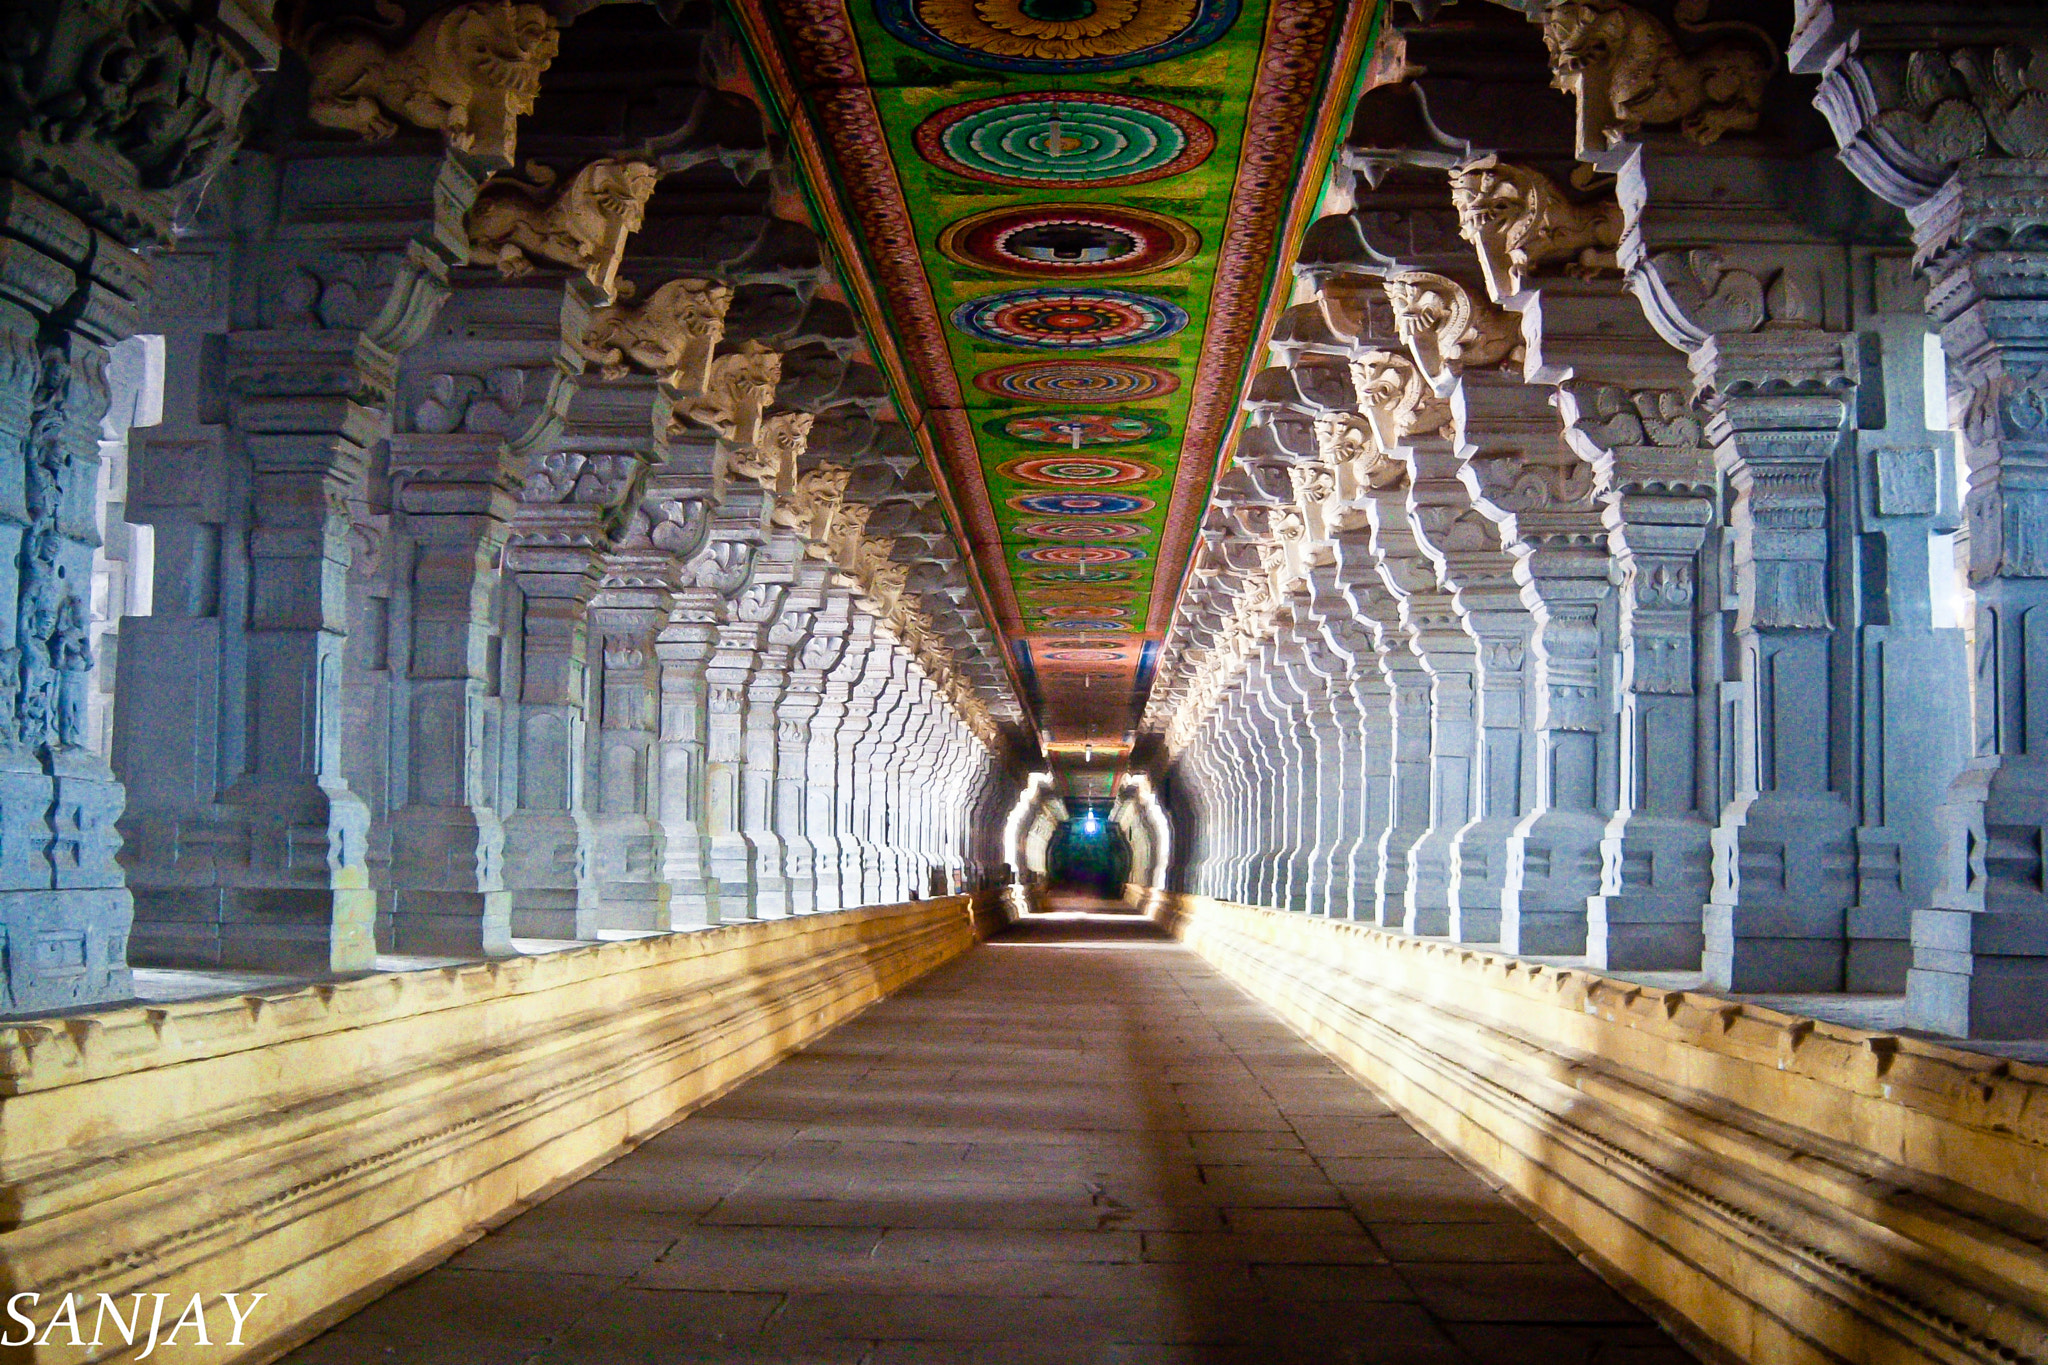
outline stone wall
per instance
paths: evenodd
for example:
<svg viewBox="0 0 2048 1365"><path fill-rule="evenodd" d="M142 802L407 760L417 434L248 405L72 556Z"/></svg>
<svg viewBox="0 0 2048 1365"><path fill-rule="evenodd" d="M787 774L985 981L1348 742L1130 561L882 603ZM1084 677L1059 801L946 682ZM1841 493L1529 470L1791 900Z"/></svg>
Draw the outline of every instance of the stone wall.
<svg viewBox="0 0 2048 1365"><path fill-rule="evenodd" d="M222 1362L266 1360L574 1178L605 1162L977 942L974 898L956 896L574 949L558 953L152 1008L116 1009L0 1028L0 1201L10 1225L0 1236L0 1276L43 1295L32 1315L45 1322L67 1291L87 1297L167 1294L174 1310L200 1292L213 1313L220 1293L263 1293L241 1349L159 1347L153 1360ZM64 1361L132 1359L51 1345L9 1359Z"/></svg>
<svg viewBox="0 0 2048 1365"><path fill-rule="evenodd" d="M1389 1099L1442 1146L1458 1153L1682 1333L1739 1359L1785 1365L2038 1359L2048 1345L2048 1283L2038 1245L2048 1213L2048 1071L1905 1037L1831 1025L1701 994L1655 988L1345 923L1184 895L1158 894L1145 902L1155 919Z"/></svg>

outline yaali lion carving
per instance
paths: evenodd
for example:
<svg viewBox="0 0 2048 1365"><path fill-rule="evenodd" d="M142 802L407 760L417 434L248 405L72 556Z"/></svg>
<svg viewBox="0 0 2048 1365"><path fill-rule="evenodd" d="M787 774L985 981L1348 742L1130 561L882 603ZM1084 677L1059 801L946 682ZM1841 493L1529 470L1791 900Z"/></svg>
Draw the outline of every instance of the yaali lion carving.
<svg viewBox="0 0 2048 1365"><path fill-rule="evenodd" d="M1700 3L1679 5L1679 26L1692 31L1731 28L1754 34L1757 41L1721 40L1691 55L1681 50L1671 32L1655 17L1618 0L1552 0L1542 17L1543 36L1550 52L1554 86L1577 99L1577 149L1581 156L1644 126L1678 124L1687 137L1703 146L1730 132L1752 131L1758 124L1766 84L1776 62L1767 36L1745 24L1700 25L1688 21L1688 14L1704 8Z"/></svg>
<svg viewBox="0 0 2048 1365"><path fill-rule="evenodd" d="M1543 173L1503 163L1491 155L1452 168L1449 173L1453 202L1459 216L1461 235L1476 248L1489 292L1498 301L1522 290L1524 279L1544 265L1562 264L1568 273L1583 274L1614 269L1623 220L1618 203L1573 204Z"/></svg>
<svg viewBox="0 0 2048 1365"><path fill-rule="evenodd" d="M450 147L482 157L511 160L516 143L517 119L532 110L544 72L558 53L556 22L541 5L477 0L435 14L401 47L393 48L375 32L358 27L328 27L310 30L303 43L311 77L308 114L316 122L379 141L395 135L400 122L443 133ZM404 18L399 5L379 3L379 13L397 26Z"/></svg>
<svg viewBox="0 0 2048 1365"><path fill-rule="evenodd" d="M1483 300L1476 300L1460 283L1436 273L1404 270L1387 276L1383 286L1396 319L1397 331L1426 375L1436 378L1446 371L1495 366L1511 358L1520 359L1522 349L1518 318Z"/></svg>
<svg viewBox="0 0 2048 1365"><path fill-rule="evenodd" d="M680 277L664 283L642 301L632 302L638 292L628 280L618 283L620 302L596 309L579 349L610 380L619 380L636 369L653 375L680 394L701 395L708 380L712 357L723 335L724 319L734 291L728 284Z"/></svg>
<svg viewBox="0 0 2048 1365"><path fill-rule="evenodd" d="M558 179L551 169L533 162L527 169L531 184L495 176L480 193L468 221L472 265L495 265L508 279L532 272L534 256L582 270L590 282L609 296L614 292L617 272L628 239L642 224L645 207L661 174L657 167L642 161L600 158L584 166L551 199L546 195Z"/></svg>

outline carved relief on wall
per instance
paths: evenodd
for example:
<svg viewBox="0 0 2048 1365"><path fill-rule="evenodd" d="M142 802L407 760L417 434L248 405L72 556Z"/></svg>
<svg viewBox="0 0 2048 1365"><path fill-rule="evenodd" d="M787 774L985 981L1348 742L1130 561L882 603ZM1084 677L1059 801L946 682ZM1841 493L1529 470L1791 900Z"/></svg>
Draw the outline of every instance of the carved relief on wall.
<svg viewBox="0 0 2048 1365"><path fill-rule="evenodd" d="M682 396L702 395L715 349L723 336L725 316L733 294L731 286L711 281L681 278L666 282L645 298L635 301L638 289L629 281L618 282L619 301L594 310L579 349L607 380L619 380L635 370L650 374Z"/></svg>
<svg viewBox="0 0 2048 1365"><path fill-rule="evenodd" d="M1742 24L1687 23L1683 11L1704 6L1681 4L1680 28L1696 33L1737 30L1745 36L1722 38L1691 54L1682 50L1669 29L1654 16L1620 0L1551 0L1541 19L1556 88L1575 97L1578 106L1577 151L1582 157L1648 125L1678 125L1689 139L1705 146L1730 132L1747 132L1758 125L1766 85L1776 63L1774 43L1761 30Z"/></svg>
<svg viewBox="0 0 2048 1365"><path fill-rule="evenodd" d="M308 114L314 121L377 141L392 137L401 122L444 134L450 147L479 156L510 161L515 148L517 118L531 112L543 74L558 52L556 21L541 5L478 0L437 13L402 45L364 26L318 26L300 41L311 73ZM397 19L403 14L395 3L387 11Z"/></svg>
<svg viewBox="0 0 2048 1365"><path fill-rule="evenodd" d="M1828 71L1815 101L1833 127L1846 163L1878 196L1907 209L1930 199L1960 163L1972 157L2048 158L2048 44L1858 54Z"/></svg>
<svg viewBox="0 0 2048 1365"><path fill-rule="evenodd" d="M1715 249L1662 251L1631 271L1630 285L1643 303L1646 316L1662 337L1684 351L1697 350L1710 336L1741 334L1763 330L1814 329L1822 325L1817 303L1789 270L1772 267L1745 269L1731 264Z"/></svg>
<svg viewBox="0 0 2048 1365"><path fill-rule="evenodd" d="M1584 275L1614 268L1623 222L1620 206L1614 202L1574 203L1544 174L1487 156L1461 165L1450 172L1452 197L1459 216L1461 234L1476 248L1489 292L1497 301L1522 290L1527 278L1545 267L1560 267L1568 274Z"/></svg>
<svg viewBox="0 0 2048 1365"><path fill-rule="evenodd" d="M662 172L647 162L602 157L587 164L558 189L556 172L535 162L527 165L528 182L494 176L479 194L468 220L472 265L495 265L508 279L531 273L536 257L583 271L594 286L611 296L628 237L642 225L645 206Z"/></svg>

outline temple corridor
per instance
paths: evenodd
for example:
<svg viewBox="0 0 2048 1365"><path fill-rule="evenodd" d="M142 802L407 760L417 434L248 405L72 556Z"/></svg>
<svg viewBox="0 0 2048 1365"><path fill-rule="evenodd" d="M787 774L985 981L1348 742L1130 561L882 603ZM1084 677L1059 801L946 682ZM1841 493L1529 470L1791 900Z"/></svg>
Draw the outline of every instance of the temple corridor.
<svg viewBox="0 0 2048 1365"><path fill-rule="evenodd" d="M1517 1211L1256 1002L1142 917L1076 913L1024 920L505 1225L285 1359L293 1365L679 1365L714 1362L796 1365L1310 1365L1674 1365L1691 1359Z"/></svg>
<svg viewBox="0 0 2048 1365"><path fill-rule="evenodd" d="M1581 1365L2048 1365L2048 0L0 0L0 1365L1027 1365L1035 1361Z"/></svg>

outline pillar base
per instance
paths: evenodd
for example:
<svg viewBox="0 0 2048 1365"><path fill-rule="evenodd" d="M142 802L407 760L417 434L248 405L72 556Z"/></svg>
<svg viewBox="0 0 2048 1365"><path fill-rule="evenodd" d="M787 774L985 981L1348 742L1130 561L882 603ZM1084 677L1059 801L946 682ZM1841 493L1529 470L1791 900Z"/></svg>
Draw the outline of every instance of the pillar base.
<svg viewBox="0 0 2048 1365"><path fill-rule="evenodd" d="M1410 851L1429 831L1424 825L1394 825L1381 836L1379 844L1379 872L1376 880L1373 922L1384 928L1399 930L1403 928L1412 880Z"/></svg>
<svg viewBox="0 0 2048 1365"><path fill-rule="evenodd" d="M366 888L332 889L248 889L200 888L134 888L134 925L128 948L128 961L139 966L316 974L372 970L375 965L376 894Z"/></svg>
<svg viewBox="0 0 2048 1365"><path fill-rule="evenodd" d="M1915 1026L1951 1035L1987 1039L2039 1038L2048 1035L2048 912L1978 912L1937 908L1916 911L1912 918L1913 964L1907 978L1908 1013Z"/></svg>
<svg viewBox="0 0 2048 1365"><path fill-rule="evenodd" d="M1508 954L1575 955L1587 952L1588 927L1587 902L1600 888L1600 843L1607 822L1592 812L1551 809L1530 814L1519 823L1509 846L1509 866L1502 898L1501 943Z"/></svg>
<svg viewBox="0 0 2048 1365"><path fill-rule="evenodd" d="M561 939L590 939L598 929L598 898L590 874L595 835L587 820L572 812L523 810L508 815L504 822L504 879L512 900L512 934L521 937Z"/></svg>
<svg viewBox="0 0 2048 1365"><path fill-rule="evenodd" d="M1408 853L1409 873L1407 889L1403 899L1401 928L1404 932L1421 937L1443 937L1451 932L1452 909L1450 895L1457 865L1457 828L1432 826Z"/></svg>
<svg viewBox="0 0 2048 1365"><path fill-rule="evenodd" d="M134 998L132 974L127 964L131 910L130 894L124 888L0 891L0 939L6 946L4 992L0 992L0 1012L15 1014L73 1008Z"/></svg>
<svg viewBox="0 0 2048 1365"><path fill-rule="evenodd" d="M1457 874L1450 891L1451 912L1448 934L1456 943L1497 944L1501 931L1501 900L1509 858L1509 845L1518 817L1500 815L1471 822L1457 835Z"/></svg>
<svg viewBox="0 0 2048 1365"><path fill-rule="evenodd" d="M1588 931L1587 954L1594 966L1612 970L1699 970L1704 951L1703 906L1712 893L1711 829L1701 818L1623 811L1610 821L1600 846L1602 861L1601 890L1587 901Z"/></svg>
<svg viewBox="0 0 2048 1365"><path fill-rule="evenodd" d="M1848 910L1855 893L1854 821L1845 803L1832 794L1798 796L1766 793L1736 800L1712 835L1715 863L1715 889L1702 917L1707 941L1702 963L1710 985L1737 992L1842 991L1846 975Z"/></svg>
<svg viewBox="0 0 2048 1365"><path fill-rule="evenodd" d="M403 955L467 957L501 957L517 955L511 943L511 900L509 892L435 891L403 890L392 892L392 911L385 932L390 952Z"/></svg>

